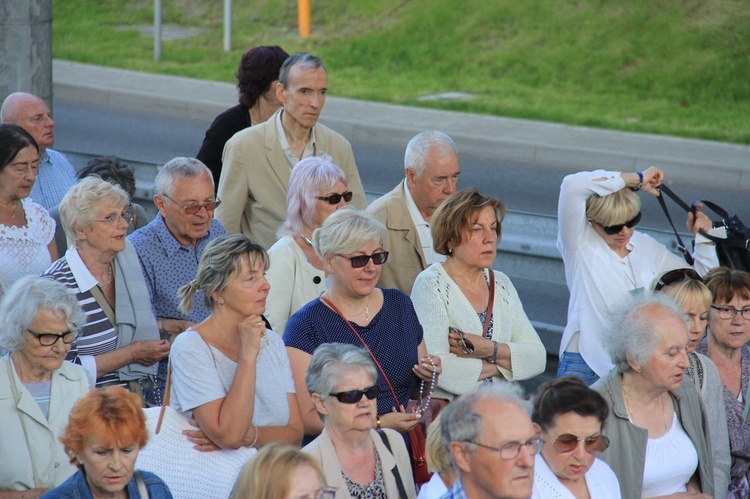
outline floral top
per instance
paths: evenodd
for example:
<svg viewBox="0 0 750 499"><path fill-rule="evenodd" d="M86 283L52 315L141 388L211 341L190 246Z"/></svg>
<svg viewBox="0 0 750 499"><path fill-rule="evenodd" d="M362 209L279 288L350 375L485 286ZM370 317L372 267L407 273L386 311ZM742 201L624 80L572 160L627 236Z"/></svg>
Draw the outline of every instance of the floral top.
<svg viewBox="0 0 750 499"><path fill-rule="evenodd" d="M353 499L387 499L380 458L377 452L375 452L376 462L375 479L368 484L363 485L352 480L342 470L341 473L349 493Z"/></svg>

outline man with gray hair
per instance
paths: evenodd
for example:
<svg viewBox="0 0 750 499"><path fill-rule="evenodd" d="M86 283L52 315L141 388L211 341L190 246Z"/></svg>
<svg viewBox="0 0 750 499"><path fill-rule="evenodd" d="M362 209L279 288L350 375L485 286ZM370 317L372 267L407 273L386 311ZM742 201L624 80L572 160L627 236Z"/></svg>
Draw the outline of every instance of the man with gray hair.
<svg viewBox="0 0 750 499"><path fill-rule="evenodd" d="M529 415L528 403L521 398L521 389L516 385L510 382L484 385L475 391L457 398L442 411L440 424L443 445L448 449L452 463L459 477L442 499L527 499L531 497L534 478L534 456L540 451L543 442L537 437Z"/></svg>
<svg viewBox="0 0 750 499"><path fill-rule="evenodd" d="M155 192L153 200L159 212L149 224L128 236L137 252L160 330L164 333L175 334L182 332L193 323L203 321L211 313L201 298L197 299L190 314L183 314L179 309L180 298L176 295L179 288L194 279L202 253L207 245L218 236L225 234L224 227L212 216L219 202L215 195L212 173L203 163L193 158L178 157L171 160L162 167L155 179Z"/></svg>
<svg viewBox="0 0 750 499"><path fill-rule="evenodd" d="M34 139L38 145L40 162L37 177L30 193L31 199L48 210L58 205L67 191L75 182L75 170L64 154L50 149L55 141L54 129L55 123L52 119L50 110L42 99L30 93L18 92L9 95L4 101L0 110L0 123L13 123L25 129Z"/></svg>
<svg viewBox="0 0 750 499"><path fill-rule="evenodd" d="M276 95L283 107L265 122L238 132L226 143L223 154L223 169L217 192L223 203L217 212L217 216L229 233L241 232L268 250L276 240L276 231L286 218L286 196L291 170L300 160L312 156L329 156L346 174L349 190L353 192L352 205L364 210L367 203L350 144L345 138L317 122L324 105L327 91L327 73L319 57L303 53L289 57L282 65L276 90Z"/></svg>
<svg viewBox="0 0 750 499"><path fill-rule="evenodd" d="M382 269L379 286L387 288L396 288L409 295L417 275L431 264L444 261L446 257L435 252L429 225L433 212L443 200L456 190L460 169L460 163L453 140L444 133L437 131L425 131L413 137L407 145L405 155L405 179L391 191L373 202L367 209L388 228L389 234L385 249L389 252L389 261Z"/></svg>

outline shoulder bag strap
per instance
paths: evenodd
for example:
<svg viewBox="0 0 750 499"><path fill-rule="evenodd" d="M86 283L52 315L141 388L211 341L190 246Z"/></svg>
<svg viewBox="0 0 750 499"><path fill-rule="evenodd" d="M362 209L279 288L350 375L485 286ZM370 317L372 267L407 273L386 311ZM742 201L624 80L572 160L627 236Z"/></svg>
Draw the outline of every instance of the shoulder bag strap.
<svg viewBox="0 0 750 499"><path fill-rule="evenodd" d="M671 226L678 243L678 249L689 266L693 266L694 262L692 256L685 246L674 224L663 197L663 193L667 195L688 212L692 209L683 201L670 190L666 185L662 184L660 187L660 193L657 199L665 215Z"/></svg>
<svg viewBox="0 0 750 499"><path fill-rule="evenodd" d="M397 463L392 470L399 492L401 499L408 499L405 488L398 469ZM394 456L388 437L382 429L380 430L376 430L382 440L384 444L387 449L395 459L395 454Z"/></svg>
<svg viewBox="0 0 750 499"><path fill-rule="evenodd" d="M113 327L117 330L117 325L114 311L111 305L102 292L98 285L95 285L90 291L93 296L111 323Z"/></svg>
<svg viewBox="0 0 750 499"><path fill-rule="evenodd" d="M488 269L489 275L489 292L488 305L483 326L483 337L487 338L488 329L492 318L494 306L495 282L495 278L494 273L492 269Z"/></svg>
<svg viewBox="0 0 750 499"><path fill-rule="evenodd" d="M750 410L750 384L749 382L745 393L744 407L743 414L743 425L746 420L748 415L748 413ZM743 350L749 347L745 346L744 345Z"/></svg>
<svg viewBox="0 0 750 499"><path fill-rule="evenodd" d="M149 494L144 480L142 474L140 470L136 470L134 474L136 481L138 491L140 495L141 499L149 499Z"/></svg>

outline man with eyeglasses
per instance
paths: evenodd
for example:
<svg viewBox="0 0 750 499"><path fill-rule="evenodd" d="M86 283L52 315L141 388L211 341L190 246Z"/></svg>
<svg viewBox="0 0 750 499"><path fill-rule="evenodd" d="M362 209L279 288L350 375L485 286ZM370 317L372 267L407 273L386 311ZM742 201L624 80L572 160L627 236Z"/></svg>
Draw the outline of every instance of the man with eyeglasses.
<svg viewBox="0 0 750 499"><path fill-rule="evenodd" d="M446 257L434 252L430 224L431 216L441 202L456 190L460 169L460 164L454 141L447 135L438 131L427 131L414 136L407 145L405 153L405 178L391 191L373 202L367 210L388 228L388 238L385 249L390 253L389 264L383 267L379 283L381 287L399 289L410 296L416 276L431 264L445 261Z"/></svg>
<svg viewBox="0 0 750 499"><path fill-rule="evenodd" d="M527 499L531 496L534 477L534 457L541 449L542 441L537 438L527 408L527 404L520 396L520 387L509 382L484 385L475 391L457 398L442 411L440 420L442 444L449 450L451 461L459 477L442 499Z"/></svg>
<svg viewBox="0 0 750 499"><path fill-rule="evenodd" d="M225 233L224 227L214 218L214 211L220 202L214 194L213 178L210 171L203 163L193 158L177 157L165 164L155 177L155 192L153 200L159 212L149 224L128 236L137 251L160 331L171 335L178 334L194 323L204 320L210 312L201 299L195 299L193 308L189 314L183 314L179 309L180 298L176 295L179 288L194 279L201 256L205 248L212 240Z"/></svg>
<svg viewBox="0 0 750 499"><path fill-rule="evenodd" d="M353 204L359 209L366 208L366 199L350 144L345 138L317 122L324 105L327 91L327 74L321 60L313 55L302 53L289 57L281 67L275 94L283 107L265 122L238 132L226 143L223 155L223 168L217 192L223 202L216 215L229 233L241 232L268 250L277 241L276 232L286 218L286 194L292 168L302 159L312 156L329 156L346 174L349 189L353 192Z"/></svg>
<svg viewBox="0 0 750 499"><path fill-rule="evenodd" d="M54 129L55 123L51 116L51 111L42 99L30 93L18 92L9 95L4 101L0 110L0 123L13 123L25 129L34 139L38 145L40 162L38 173L30 194L31 199L48 210L58 205L67 191L75 182L75 170L65 155L51 149L55 141Z"/></svg>

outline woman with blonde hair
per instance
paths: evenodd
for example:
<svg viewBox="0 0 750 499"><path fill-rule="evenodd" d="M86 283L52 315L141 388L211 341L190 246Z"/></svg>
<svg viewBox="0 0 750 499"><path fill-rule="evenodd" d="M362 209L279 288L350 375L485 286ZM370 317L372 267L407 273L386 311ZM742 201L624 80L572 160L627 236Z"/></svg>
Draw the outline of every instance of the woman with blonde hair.
<svg viewBox="0 0 750 499"><path fill-rule="evenodd" d="M448 450L442 443L442 434L440 424L440 414L432 422L427 431L426 442L426 458L429 471L433 473L431 479L420 488L417 499L437 499L442 497L453 485L457 478L456 472L452 465Z"/></svg>
<svg viewBox="0 0 750 499"><path fill-rule="evenodd" d="M230 499L333 499L335 491L326 487L323 472L318 462L311 456L294 447L280 444L270 444L262 449L248 461L239 474Z"/></svg>

